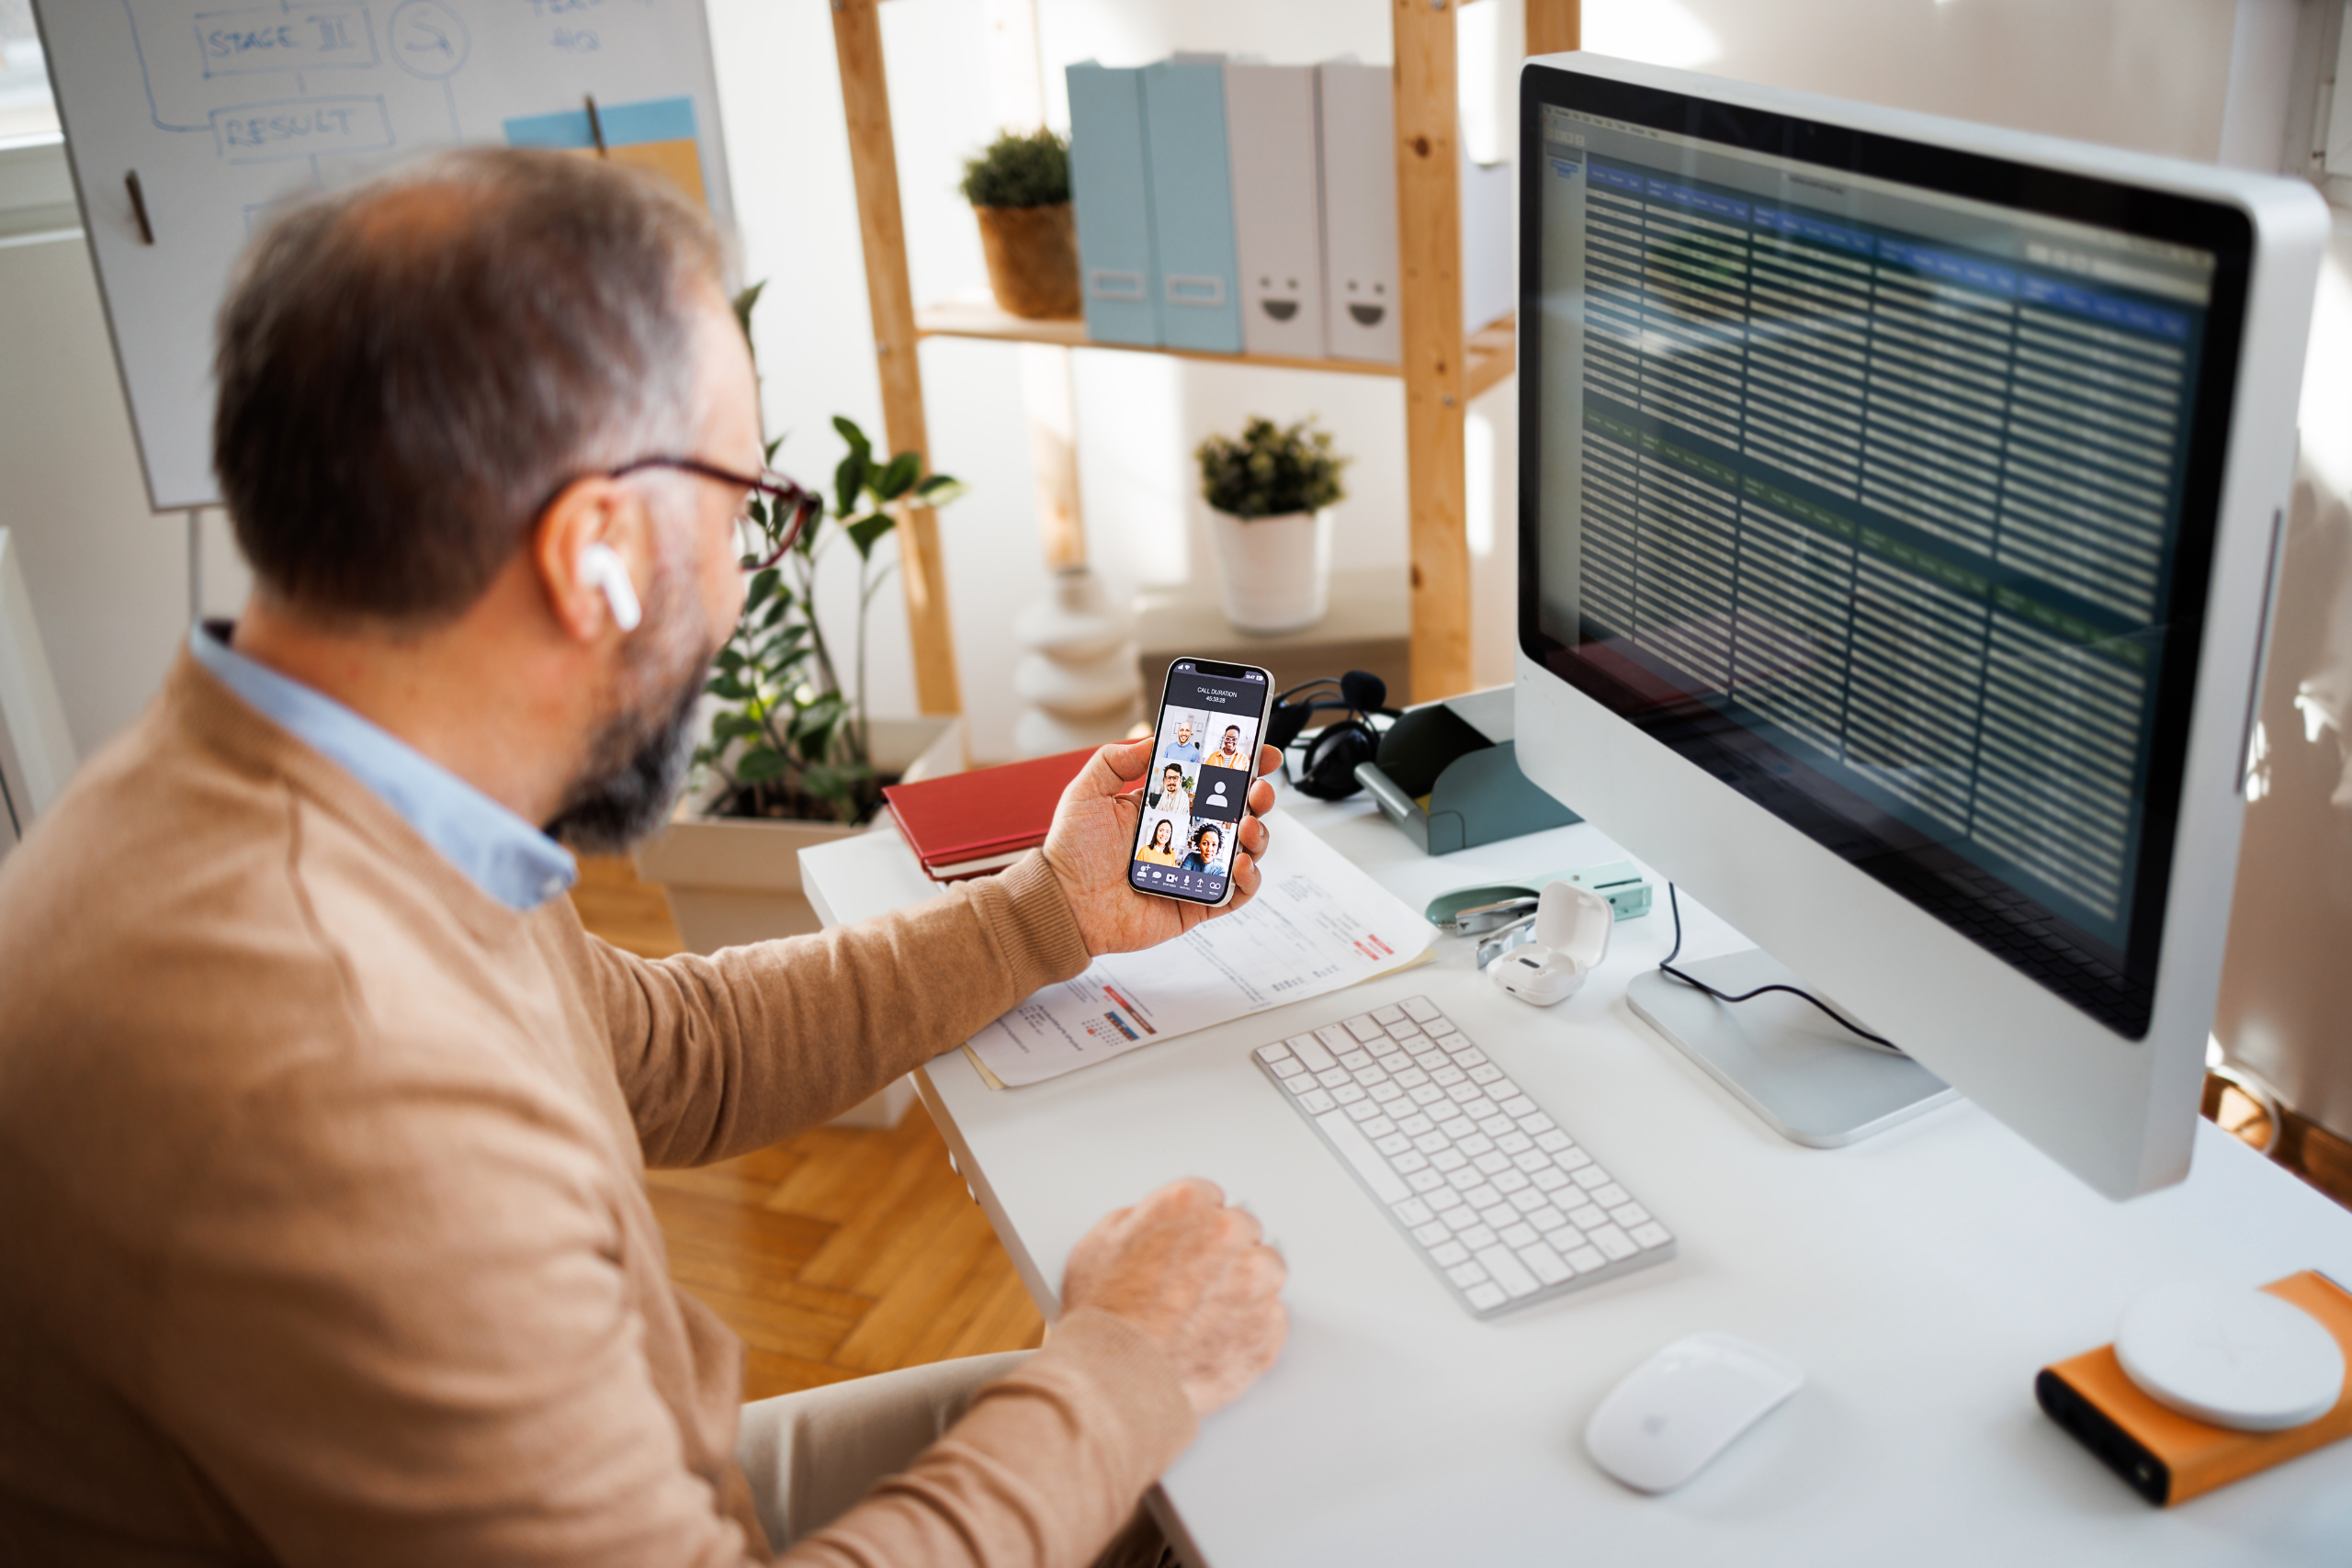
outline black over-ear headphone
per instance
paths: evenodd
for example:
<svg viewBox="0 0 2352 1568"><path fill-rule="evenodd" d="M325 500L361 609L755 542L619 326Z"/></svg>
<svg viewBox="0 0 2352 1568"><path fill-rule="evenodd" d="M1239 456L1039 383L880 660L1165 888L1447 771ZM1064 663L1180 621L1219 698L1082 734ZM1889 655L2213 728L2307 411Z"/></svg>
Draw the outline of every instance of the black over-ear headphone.
<svg viewBox="0 0 2352 1568"><path fill-rule="evenodd" d="M1351 671L1340 678L1324 677L1301 683L1281 694L1269 718L1267 739L1283 752L1286 775L1301 793L1321 799L1341 799L1362 788L1353 775L1357 765L1375 758L1381 737L1367 720L1374 713L1394 718L1397 712L1385 706L1385 684L1378 676L1363 671ZM1289 750L1316 711L1347 710L1348 717L1329 723L1313 739L1295 773L1289 773Z"/></svg>

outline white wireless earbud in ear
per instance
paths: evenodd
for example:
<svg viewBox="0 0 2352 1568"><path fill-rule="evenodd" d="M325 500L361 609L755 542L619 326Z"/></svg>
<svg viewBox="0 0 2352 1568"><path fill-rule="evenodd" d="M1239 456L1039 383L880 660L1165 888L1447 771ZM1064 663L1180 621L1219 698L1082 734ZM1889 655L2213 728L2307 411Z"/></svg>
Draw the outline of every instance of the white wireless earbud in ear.
<svg viewBox="0 0 2352 1568"><path fill-rule="evenodd" d="M642 610L626 568L617 553L608 544L594 542L582 548L577 563L582 581L602 591L616 626L623 635L636 630L642 618Z"/></svg>

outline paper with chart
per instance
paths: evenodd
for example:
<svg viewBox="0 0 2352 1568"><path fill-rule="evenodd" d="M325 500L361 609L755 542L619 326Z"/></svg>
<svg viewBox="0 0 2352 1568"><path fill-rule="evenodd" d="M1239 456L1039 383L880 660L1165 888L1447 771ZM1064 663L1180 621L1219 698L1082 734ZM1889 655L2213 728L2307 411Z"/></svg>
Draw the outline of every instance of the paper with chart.
<svg viewBox="0 0 2352 1568"><path fill-rule="evenodd" d="M285 198L359 177L419 151L459 142L561 147L609 158L655 170L707 201L722 221L730 214L708 32L702 0L35 0L79 194L153 505L166 511L216 501L209 448L211 326L232 265L258 223ZM134 175L146 223L130 192Z"/></svg>
<svg viewBox="0 0 2352 1568"><path fill-rule="evenodd" d="M1046 987L975 1036L967 1045L988 1075L1008 1088L1038 1082L1136 1049L1295 1000L1323 995L1420 961L1434 941L1434 931L1419 914L1299 824L1276 812L1266 818L1272 838L1260 892L1243 909L1201 923L1184 936L1147 952L1100 957L1074 980Z"/></svg>

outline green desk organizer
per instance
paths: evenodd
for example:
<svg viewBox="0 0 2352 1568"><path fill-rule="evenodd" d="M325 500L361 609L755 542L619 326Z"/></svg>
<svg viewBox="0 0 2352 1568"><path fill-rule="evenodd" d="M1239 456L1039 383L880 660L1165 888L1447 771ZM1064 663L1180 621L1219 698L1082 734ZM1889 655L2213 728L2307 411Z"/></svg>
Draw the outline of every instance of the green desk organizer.
<svg viewBox="0 0 2352 1568"><path fill-rule="evenodd" d="M1428 854L1438 855L1583 820L1530 781L1519 768L1510 734L1511 690L1505 686L1433 705L1450 711L1416 710L1398 722L1403 730L1418 718L1428 743L1451 755L1426 787L1426 808L1408 786L1421 780L1414 776L1396 778L1377 761L1359 764L1354 774L1392 822ZM1408 772L1384 742L1381 759L1398 773ZM1424 760L1418 770L1426 774L1430 764Z"/></svg>

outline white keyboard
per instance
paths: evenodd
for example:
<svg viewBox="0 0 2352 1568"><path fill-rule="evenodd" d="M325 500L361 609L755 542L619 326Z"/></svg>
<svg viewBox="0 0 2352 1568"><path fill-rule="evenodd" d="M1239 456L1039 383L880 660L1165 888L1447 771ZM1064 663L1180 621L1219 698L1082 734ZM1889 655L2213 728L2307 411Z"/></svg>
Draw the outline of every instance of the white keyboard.
<svg viewBox="0 0 2352 1568"><path fill-rule="evenodd" d="M1491 1316L1666 1260L1676 1251L1673 1236L1426 998L1418 997L1259 1048L1255 1060L1385 1211L1410 1244L1476 1316Z"/></svg>

